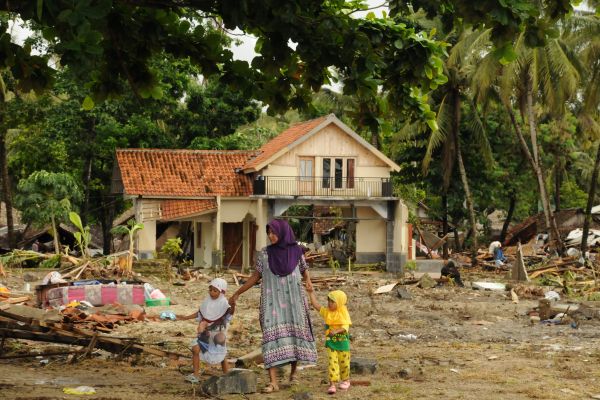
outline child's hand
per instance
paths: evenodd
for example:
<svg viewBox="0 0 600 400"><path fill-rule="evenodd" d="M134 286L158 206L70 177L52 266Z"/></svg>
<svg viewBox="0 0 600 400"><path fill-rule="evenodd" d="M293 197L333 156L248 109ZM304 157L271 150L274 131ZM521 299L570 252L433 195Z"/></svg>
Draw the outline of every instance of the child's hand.
<svg viewBox="0 0 600 400"><path fill-rule="evenodd" d="M206 327L202 325L198 325L197 329L197 333L200 334L204 332L205 328Z"/></svg>

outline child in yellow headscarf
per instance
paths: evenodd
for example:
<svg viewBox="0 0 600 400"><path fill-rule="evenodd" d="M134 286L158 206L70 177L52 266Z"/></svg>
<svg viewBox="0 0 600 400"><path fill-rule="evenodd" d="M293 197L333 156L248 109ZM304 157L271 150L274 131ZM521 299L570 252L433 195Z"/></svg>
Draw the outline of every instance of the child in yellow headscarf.
<svg viewBox="0 0 600 400"><path fill-rule="evenodd" d="M349 329L351 321L346 305L347 301L347 296L342 290L336 290L328 293L328 306L324 307L320 306L316 298L314 291L309 291L310 302L314 309L318 311L325 321L326 346L329 364L328 368L330 385L328 389L329 394L336 394L336 385L339 381L339 388L346 391L350 386L349 376L350 372L350 352Z"/></svg>

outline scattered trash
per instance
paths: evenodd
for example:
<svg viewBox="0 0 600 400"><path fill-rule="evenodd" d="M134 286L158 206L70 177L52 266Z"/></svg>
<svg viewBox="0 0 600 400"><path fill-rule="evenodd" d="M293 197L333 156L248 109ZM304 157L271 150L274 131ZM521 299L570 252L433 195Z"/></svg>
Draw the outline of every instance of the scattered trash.
<svg viewBox="0 0 600 400"><path fill-rule="evenodd" d="M450 370L450 371L455 373L459 373L459 370L453 368L451 369Z"/></svg>
<svg viewBox="0 0 600 400"><path fill-rule="evenodd" d="M400 339L408 341L413 341L417 339L417 336L413 334L399 334L398 337Z"/></svg>
<svg viewBox="0 0 600 400"><path fill-rule="evenodd" d="M492 282L472 282L472 287L473 289L486 290L490 290L505 291L506 289L506 284L502 283Z"/></svg>
<svg viewBox="0 0 600 400"><path fill-rule="evenodd" d="M372 293L374 294L390 293L393 289L398 283L397 282L395 283L389 284L378 288Z"/></svg>
<svg viewBox="0 0 600 400"><path fill-rule="evenodd" d="M547 292L544 294L545 299L552 301L558 301L560 300L560 296L556 291L551 290Z"/></svg>
<svg viewBox="0 0 600 400"><path fill-rule="evenodd" d="M177 318L175 313L169 310L168 310L160 313L160 319L163 320L170 320L175 321Z"/></svg>
<svg viewBox="0 0 600 400"><path fill-rule="evenodd" d="M96 394L96 392L94 388L89 386L81 386L73 388L67 387L63 388L63 392L66 394L81 395L89 395Z"/></svg>
<svg viewBox="0 0 600 400"><path fill-rule="evenodd" d="M66 282L66 280L62 278L61 274L57 271L54 271L49 273L42 279L41 285L53 284Z"/></svg>

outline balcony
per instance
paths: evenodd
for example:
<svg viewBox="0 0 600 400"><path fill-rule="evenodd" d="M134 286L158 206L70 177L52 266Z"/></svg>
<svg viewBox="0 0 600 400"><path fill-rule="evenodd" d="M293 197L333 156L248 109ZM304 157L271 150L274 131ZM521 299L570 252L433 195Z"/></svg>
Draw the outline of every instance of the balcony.
<svg viewBox="0 0 600 400"><path fill-rule="evenodd" d="M343 177L290 177L260 176L253 181L253 194L259 196L288 197L296 197L300 196L311 197L344 197L361 198L384 197L393 197L392 184L390 178L378 177L355 177L351 178Z"/></svg>

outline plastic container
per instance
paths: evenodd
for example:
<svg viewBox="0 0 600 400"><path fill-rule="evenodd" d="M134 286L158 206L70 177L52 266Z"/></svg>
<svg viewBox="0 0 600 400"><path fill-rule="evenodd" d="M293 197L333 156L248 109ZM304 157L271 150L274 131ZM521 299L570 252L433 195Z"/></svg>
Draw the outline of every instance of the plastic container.
<svg viewBox="0 0 600 400"><path fill-rule="evenodd" d="M169 306L170 304L170 298L163 298L161 299L146 299L145 302L146 306L150 307L157 306Z"/></svg>

